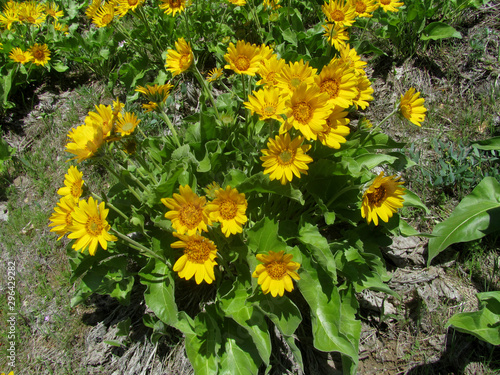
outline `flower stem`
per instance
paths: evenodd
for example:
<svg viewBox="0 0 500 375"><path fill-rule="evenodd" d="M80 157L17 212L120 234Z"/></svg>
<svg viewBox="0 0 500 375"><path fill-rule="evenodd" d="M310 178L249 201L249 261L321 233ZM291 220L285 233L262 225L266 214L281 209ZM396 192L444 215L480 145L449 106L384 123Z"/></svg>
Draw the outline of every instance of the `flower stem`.
<svg viewBox="0 0 500 375"><path fill-rule="evenodd" d="M208 86L206 81L199 71L196 65L197 64L193 64L193 72L196 78L200 84L203 88L203 90L208 97L215 111L217 117L220 122L221 122L220 114L219 113L211 90L209 90Z"/></svg>
<svg viewBox="0 0 500 375"><path fill-rule="evenodd" d="M105 205L109 207L123 218L128 222L129 221L129 217L119 209L111 203L108 200L107 202L106 200ZM104 201L103 198L96 194L92 192L92 196L93 196L100 201Z"/></svg>
<svg viewBox="0 0 500 375"><path fill-rule="evenodd" d="M156 253L152 250L137 242L113 228L111 228L112 232L118 237L123 240L129 243L130 246L136 249L141 251L146 255L155 259L159 260L165 264L170 267L171 266L169 261L167 260L162 256Z"/></svg>
<svg viewBox="0 0 500 375"><path fill-rule="evenodd" d="M178 146L176 147L181 147L177 132L172 123L166 114L162 111L163 112L159 112L160 117L165 121L171 133L175 143Z"/></svg>

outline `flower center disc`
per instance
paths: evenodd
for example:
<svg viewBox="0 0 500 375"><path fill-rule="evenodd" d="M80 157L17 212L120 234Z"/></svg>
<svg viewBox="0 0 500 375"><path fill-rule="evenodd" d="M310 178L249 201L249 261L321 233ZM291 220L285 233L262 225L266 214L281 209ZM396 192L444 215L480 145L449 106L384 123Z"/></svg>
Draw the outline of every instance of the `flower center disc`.
<svg viewBox="0 0 500 375"><path fill-rule="evenodd" d="M200 223L202 219L201 210L193 205L192 204L188 204L186 205L180 209L179 215L181 223L190 229L194 228L195 227Z"/></svg>
<svg viewBox="0 0 500 375"><path fill-rule="evenodd" d="M234 219L236 216L238 208L235 202L231 200L224 200L220 206L220 214L224 220L227 220Z"/></svg>
<svg viewBox="0 0 500 375"><path fill-rule="evenodd" d="M385 200L386 196L386 188L383 186L378 187L374 192L367 195L370 205L379 205Z"/></svg>
<svg viewBox="0 0 500 375"><path fill-rule="evenodd" d="M300 78L296 77L292 77L290 81L291 88L295 88L299 86L301 82L302 82Z"/></svg>
<svg viewBox="0 0 500 375"><path fill-rule="evenodd" d="M338 96L339 90L339 86L336 80L330 79L323 81L321 84L320 90L323 92L327 92L329 94L330 98L335 98Z"/></svg>
<svg viewBox="0 0 500 375"><path fill-rule="evenodd" d="M391 0L380 0L380 3L384 5L389 5L391 2Z"/></svg>
<svg viewBox="0 0 500 375"><path fill-rule="evenodd" d="M44 57L44 52L41 50L35 50L33 54L34 57L38 60L42 60Z"/></svg>
<svg viewBox="0 0 500 375"><path fill-rule="evenodd" d="M73 183L71 187L71 195L76 198L78 198L81 196L82 192L81 185L77 183Z"/></svg>
<svg viewBox="0 0 500 375"><path fill-rule="evenodd" d="M336 10L331 13L331 15L332 19L336 22L339 22L344 20L345 18L345 16L343 12L339 10Z"/></svg>
<svg viewBox="0 0 500 375"><path fill-rule="evenodd" d="M190 66L191 62L190 55L186 54L182 54L180 58L179 64L181 68L182 69L186 69Z"/></svg>
<svg viewBox="0 0 500 375"><path fill-rule="evenodd" d="M125 122L122 126L122 130L126 132L129 131L131 131L133 128L133 123L129 121L127 122Z"/></svg>
<svg viewBox="0 0 500 375"><path fill-rule="evenodd" d="M102 17L102 23L107 25L108 24L113 20L113 15L108 13L106 14Z"/></svg>
<svg viewBox="0 0 500 375"><path fill-rule="evenodd" d="M311 116L311 110L310 105L304 102L301 102L296 104L293 108L293 116L300 122L304 124L308 122L310 120Z"/></svg>
<svg viewBox="0 0 500 375"><path fill-rule="evenodd" d="M16 60L20 62L23 62L27 60L25 55L23 54L19 54L15 56Z"/></svg>
<svg viewBox="0 0 500 375"><path fill-rule="evenodd" d="M72 211L68 211L66 214L65 219L66 226L68 227L72 226L73 222L72 214L71 216Z"/></svg>
<svg viewBox="0 0 500 375"><path fill-rule="evenodd" d="M275 84L277 83L275 76L276 76L276 72L269 72L266 77L266 79L267 81L272 83Z"/></svg>
<svg viewBox="0 0 500 375"><path fill-rule="evenodd" d="M281 165L288 165L292 163L293 161L294 156L294 152L289 150L283 150L279 155L279 160L281 163Z"/></svg>
<svg viewBox="0 0 500 375"><path fill-rule="evenodd" d="M405 118L410 118L412 113L412 110L410 105L402 105L401 108L402 113Z"/></svg>
<svg viewBox="0 0 500 375"><path fill-rule="evenodd" d="M135 6L138 2L138 0L128 0L129 7L130 6Z"/></svg>
<svg viewBox="0 0 500 375"><path fill-rule="evenodd" d="M89 217L86 224L86 230L89 235L97 237L101 234L103 227L102 221L97 217Z"/></svg>
<svg viewBox="0 0 500 375"><path fill-rule="evenodd" d="M209 259L210 249L208 245L204 241L196 240L192 240L187 243L187 245L184 250L184 253L188 258L190 262L202 264Z"/></svg>
<svg viewBox="0 0 500 375"><path fill-rule="evenodd" d="M357 13L364 13L366 11L367 7L362 1L357 1L355 5L355 9Z"/></svg>
<svg viewBox="0 0 500 375"><path fill-rule="evenodd" d="M264 111L265 115L269 117L273 116L276 112L276 105L274 104L268 104L264 109Z"/></svg>
<svg viewBox="0 0 500 375"><path fill-rule="evenodd" d="M250 64L249 59L245 56L241 55L237 57L237 58L235 61L235 65L239 71L245 71L249 68Z"/></svg>
<svg viewBox="0 0 500 375"><path fill-rule="evenodd" d="M266 267L267 272L271 279L277 280L281 280L287 273L287 267L285 263L278 261L274 261L269 264Z"/></svg>

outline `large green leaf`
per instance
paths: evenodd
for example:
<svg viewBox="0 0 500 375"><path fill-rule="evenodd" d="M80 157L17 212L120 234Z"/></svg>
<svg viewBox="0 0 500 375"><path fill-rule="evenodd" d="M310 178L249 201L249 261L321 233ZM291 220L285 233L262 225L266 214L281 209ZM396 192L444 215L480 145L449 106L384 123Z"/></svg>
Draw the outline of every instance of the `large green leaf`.
<svg viewBox="0 0 500 375"><path fill-rule="evenodd" d="M342 303L340 294L331 277L324 271L311 262L311 260L307 257L303 255L300 275L301 279L298 282L300 291L309 305L311 312L311 318L314 347L319 350L327 352L334 351L338 352L349 357L353 364L350 373L355 374L358 361L358 342L350 333L345 331L347 328L342 325L347 321L351 321L355 320L355 316L346 309L342 309Z"/></svg>
<svg viewBox="0 0 500 375"><path fill-rule="evenodd" d="M358 164L360 169L365 168L369 170L373 169L373 168L382 164L391 164L399 158L386 154L378 154L368 153L366 154L360 155L354 158Z"/></svg>
<svg viewBox="0 0 500 375"><path fill-rule="evenodd" d="M174 281L171 268L157 259L151 259L148 263L139 273L141 284L148 286L144 293L146 305L154 312L157 317L167 324L173 326L177 323L177 307L174 295Z"/></svg>
<svg viewBox="0 0 500 375"><path fill-rule="evenodd" d="M255 252L266 253L269 251L278 251L285 250L286 244L278 237L278 223L266 217L258 222L251 228L248 231L248 247Z"/></svg>
<svg viewBox="0 0 500 375"><path fill-rule="evenodd" d="M429 254L428 263L429 265L432 259L449 246L455 243L471 241L478 239L494 231L498 231L500 227L500 185L493 177L486 177L477 186L474 190L459 203L448 219L436 225L432 234L435 236L429 240L428 251Z"/></svg>
<svg viewBox="0 0 500 375"><path fill-rule="evenodd" d="M238 187L238 191L241 193L248 193L252 192L265 193L273 193L278 195L287 197L300 202L300 203L304 203L304 200L301 191L295 188L290 184L283 185L277 181L270 181L269 177L262 173L258 173L250 177L241 183Z"/></svg>
<svg viewBox="0 0 500 375"><path fill-rule="evenodd" d="M452 37L461 39L462 37L461 33L451 26L446 24L442 22L432 22L423 29L421 36L421 40L430 40L428 39L437 40L446 38L450 38Z"/></svg>
<svg viewBox="0 0 500 375"><path fill-rule="evenodd" d="M478 149L487 150L500 150L500 136L496 136L498 137L493 137L488 139L472 143L472 146Z"/></svg>
<svg viewBox="0 0 500 375"><path fill-rule="evenodd" d="M334 281L336 280L336 266L335 259L330 248L327 240L319 231L317 227L307 222L303 224L299 230L299 235L298 239L310 250L314 258L323 268L327 272L328 272Z"/></svg>
<svg viewBox="0 0 500 375"><path fill-rule="evenodd" d="M454 315L447 321L447 326L452 326L459 331L473 335L494 345L500 345L500 291L480 293L478 293L477 297L480 303L481 308L477 311L460 313Z"/></svg>

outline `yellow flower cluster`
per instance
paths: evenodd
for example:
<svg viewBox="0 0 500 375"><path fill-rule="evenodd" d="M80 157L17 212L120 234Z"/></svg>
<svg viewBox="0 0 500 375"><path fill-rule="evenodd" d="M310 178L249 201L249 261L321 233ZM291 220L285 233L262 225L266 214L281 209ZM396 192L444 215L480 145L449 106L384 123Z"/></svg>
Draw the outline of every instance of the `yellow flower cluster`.
<svg viewBox="0 0 500 375"><path fill-rule="evenodd" d="M83 251L88 248L90 255L95 255L98 244L105 250L107 249L107 242L112 242L118 239L109 233L110 227L106 219L109 210L105 208L104 202L99 203L90 196L87 200L81 199L84 184L83 175L75 166L71 166L65 176L64 187L60 188L57 193L62 196L54 209L54 213L50 216L50 222L51 231L58 234L60 239L66 234L68 234L68 238L76 240L72 247L74 249Z"/></svg>
<svg viewBox="0 0 500 375"><path fill-rule="evenodd" d="M5 29L6 27L9 31L15 23L33 25L38 27L46 21L48 17L52 18L56 24L59 18L64 16L64 13L55 2L42 3L34 1L18 2L10 0L3 6L3 10L0 14L0 23Z"/></svg>
<svg viewBox="0 0 500 375"><path fill-rule="evenodd" d="M32 47L25 51L20 48L16 47L10 51L9 56L13 61L19 63L23 65L29 62L32 62L37 65L45 66L50 59L50 52L46 44L41 45L36 42Z"/></svg>
<svg viewBox="0 0 500 375"><path fill-rule="evenodd" d="M118 99L113 103L113 107L110 105L95 105L96 112L90 111L83 124L71 130L68 134L68 142L66 145L66 151L76 156L71 159L75 159L80 162L96 155L101 147L106 142L115 141L132 134L140 121L134 113L128 112L123 112L123 105Z"/></svg>
<svg viewBox="0 0 500 375"><path fill-rule="evenodd" d="M108 26L113 21L115 16L123 17L130 11L135 12L137 8L144 4L145 0L111 0L107 1L99 0L92 0L91 4L87 8L85 14L99 28Z"/></svg>
<svg viewBox="0 0 500 375"><path fill-rule="evenodd" d="M174 248L184 248L184 253L174 265L173 270L178 273L180 277L189 281L194 275L197 285L204 281L210 284L215 280L214 268L216 264L217 248L213 241L201 236L201 232L208 232L208 227L212 226L214 222L219 222L222 233L227 237L242 232L242 227L248 220L246 215L247 203L244 194L229 186L224 189L220 188L216 185L209 186L207 190L214 199L207 203L206 196L199 196L193 192L189 185L179 187L180 194L173 194L173 198L164 198L160 200L169 210L164 216L172 222L172 226L176 231L173 235L180 239L170 245Z"/></svg>

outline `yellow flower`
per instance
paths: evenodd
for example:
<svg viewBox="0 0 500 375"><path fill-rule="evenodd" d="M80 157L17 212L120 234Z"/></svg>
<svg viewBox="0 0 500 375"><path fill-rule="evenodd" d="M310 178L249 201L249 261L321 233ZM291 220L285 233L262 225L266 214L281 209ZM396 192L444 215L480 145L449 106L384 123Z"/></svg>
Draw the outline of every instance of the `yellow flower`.
<svg viewBox="0 0 500 375"><path fill-rule="evenodd" d="M262 60L261 64L257 73L261 78L257 83L257 85L261 85L276 86L278 82L277 78L286 63L285 59L278 59L277 55L273 55L268 59Z"/></svg>
<svg viewBox="0 0 500 375"><path fill-rule="evenodd" d="M352 105L352 100L356 97L357 93L356 87L358 80L354 73L354 71L349 65L338 60L324 67L319 75L315 77L315 82L319 87L321 92L327 93L329 97L329 101L333 104L346 108Z"/></svg>
<svg viewBox="0 0 500 375"><path fill-rule="evenodd" d="M367 64L367 62L361 60L360 56L359 56L354 48L350 48L350 44L348 43L340 48L339 47L340 59L333 58L331 62L332 63L338 60L348 64L352 68L355 70L355 74L359 76L360 75L366 75L364 68Z"/></svg>
<svg viewBox="0 0 500 375"><path fill-rule="evenodd" d="M246 5L246 0L227 0L231 3L238 6L242 6Z"/></svg>
<svg viewBox="0 0 500 375"><path fill-rule="evenodd" d="M49 232L56 232L59 236L57 240L60 240L65 234L69 232L73 224L73 220L72 215L77 204L77 200L70 196L63 196L57 204L58 205L54 208L54 212L49 219L51 222L48 227L53 227Z"/></svg>
<svg viewBox="0 0 500 375"><path fill-rule="evenodd" d="M292 278L296 280L300 280L300 277L296 271L300 268L300 264L292 261L294 255L290 254L285 254L284 250L278 252L270 251L266 254L257 254L256 257L259 261L263 263L258 265L252 275L253 278L258 278L258 282L265 294L271 292L272 297L283 296L285 290L290 292L294 289Z"/></svg>
<svg viewBox="0 0 500 375"><path fill-rule="evenodd" d="M174 232L173 235L181 240L171 244L171 248L183 248L184 253L176 262L173 267L173 271L178 272L179 277L189 280L194 276L197 285L204 281L210 284L215 280L214 267L218 263L214 260L217 256L217 249L214 243L208 239L203 237L198 234L191 235L184 235Z"/></svg>
<svg viewBox="0 0 500 375"><path fill-rule="evenodd" d="M167 52L166 64L167 70L171 71L173 76L175 76L189 69L193 62L194 56L189 42L186 42L184 38L179 38L175 43L176 50L169 49Z"/></svg>
<svg viewBox="0 0 500 375"><path fill-rule="evenodd" d="M73 224L69 231L73 232L68 235L68 238L77 240L71 247L77 251L82 250L82 252L89 247L89 255L95 255L98 243L105 250L107 250L107 242L113 241L117 241L117 238L109 233L110 226L106 220L109 209L105 209L105 202L98 203L93 197L89 197L88 201L80 200L78 206L76 206L72 214Z"/></svg>
<svg viewBox="0 0 500 375"><path fill-rule="evenodd" d="M45 13L50 16L57 20L60 18L58 17L62 17L64 16L64 12L61 10L59 10L59 6L54 2L50 2L50 3L45 4Z"/></svg>
<svg viewBox="0 0 500 375"><path fill-rule="evenodd" d="M327 120L327 126L324 131L318 133L318 140L324 145L331 148L338 149L341 147L341 143L345 143L346 141L345 136L349 134L350 130L347 124L349 124L350 120L346 118L348 111L347 113L343 107L336 106Z"/></svg>
<svg viewBox="0 0 500 375"><path fill-rule="evenodd" d="M257 91L253 91L253 95L249 95L248 100L250 101L242 103L253 113L251 114L257 113L260 120L275 119L281 122L285 120L280 116L285 113L285 104L280 95L280 89L273 87L265 87Z"/></svg>
<svg viewBox="0 0 500 375"><path fill-rule="evenodd" d="M264 8L267 9L276 10L280 8L281 8L280 2L282 1L280 0L264 0L263 3Z"/></svg>
<svg viewBox="0 0 500 375"><path fill-rule="evenodd" d="M294 175L300 179L302 173L307 174L308 164L314 160L305 153L311 148L311 145L301 145L303 140L301 136L291 140L289 133L282 135L277 135L274 140L270 137L267 145L268 149L260 150L265 155L259 158L263 161L264 174L269 174L270 180L279 180L284 185L288 182L292 181Z"/></svg>
<svg viewBox="0 0 500 375"><path fill-rule="evenodd" d="M259 69L260 63L263 58L261 54L261 48L253 44L247 43L241 40L238 40L236 46L230 42L227 52L224 56L224 58L228 64L223 67L226 69L230 69L234 71L238 74L244 74L254 76Z"/></svg>
<svg viewBox="0 0 500 375"><path fill-rule="evenodd" d="M108 3L106 3L98 8L95 13L92 19L92 21L97 27L102 28L100 27L105 27L111 23L113 21L115 12L115 4L112 2Z"/></svg>
<svg viewBox="0 0 500 375"><path fill-rule="evenodd" d="M281 89L284 95L291 95L302 83L311 84L314 82L314 76L318 70L309 66L309 62L304 62L302 59L298 62L291 62L284 66L279 73L276 78L277 82L277 86Z"/></svg>
<svg viewBox="0 0 500 375"><path fill-rule="evenodd" d="M242 233L242 227L248 220L245 214L247 206L247 202L243 193L239 193L237 189L227 186L225 190L221 188L215 192L216 198L207 205L207 211L210 212L210 217L212 221L221 223L221 230L227 238L230 234Z"/></svg>
<svg viewBox="0 0 500 375"><path fill-rule="evenodd" d="M329 21L341 26L346 27L352 26L353 25L356 14L354 10L348 2L347 3L343 0L330 0L328 4L325 2L322 8L324 14Z"/></svg>
<svg viewBox="0 0 500 375"><path fill-rule="evenodd" d="M384 222L388 222L389 218L393 216L397 209L402 207L404 199L400 196L405 194L404 188L400 186L403 182L398 181L400 177L390 176L384 177L384 172L381 172L375 179L364 193L362 198L361 213L362 217L367 219L368 225L372 220L376 226L378 223L378 218L382 219Z"/></svg>
<svg viewBox="0 0 500 375"><path fill-rule="evenodd" d="M92 2L87 8L85 12L87 18L92 19L94 18L98 10L102 4L102 0L92 0Z"/></svg>
<svg viewBox="0 0 500 375"><path fill-rule="evenodd" d="M45 7L43 4L31 1L21 3L19 10L19 19L24 22L32 24L36 26L40 26L44 22L46 18Z"/></svg>
<svg viewBox="0 0 500 375"><path fill-rule="evenodd" d="M345 46L347 41L349 40L348 29L340 24L333 25L332 23L327 23L326 25L322 25L325 31L324 35L331 46L338 50Z"/></svg>
<svg viewBox="0 0 500 375"><path fill-rule="evenodd" d="M313 139L317 140L317 133L322 132L326 124L326 120L329 116L333 108L329 101L329 96L326 92L321 93L319 87L315 85L308 86L306 83L302 83L295 91L291 97L285 103L287 108L286 112L287 122L283 124L280 132L288 130L292 126L300 131L307 140Z"/></svg>
<svg viewBox="0 0 500 375"><path fill-rule="evenodd" d="M39 45L41 44L35 43L30 49L29 51L33 57L33 61L36 65L40 65L44 66L47 64L50 59L50 52L48 48L47 44Z"/></svg>
<svg viewBox="0 0 500 375"><path fill-rule="evenodd" d="M19 48L16 47L11 50L9 57L14 61L23 64L23 65L28 62L32 60L33 58L32 54L28 51L23 51Z"/></svg>
<svg viewBox="0 0 500 375"><path fill-rule="evenodd" d="M95 105L97 112L88 112L88 116L86 117L85 122L88 125L94 126L98 128L102 129L103 137L106 138L110 136L112 132L114 124L118 118L116 117L121 117L121 113L117 115L119 116L115 116L111 105L106 106L102 104L98 105Z"/></svg>
<svg viewBox="0 0 500 375"><path fill-rule="evenodd" d="M66 145L66 151L76 156L69 160L77 159L79 163L80 162L89 158L95 155L104 142L103 131L102 129L95 126L85 124L79 126L68 133L68 137L70 141Z"/></svg>
<svg viewBox="0 0 500 375"><path fill-rule="evenodd" d="M404 5L404 3L402 2L398 2L398 0L378 0L378 5L386 12L390 12L388 11L394 12L398 12L398 8Z"/></svg>
<svg viewBox="0 0 500 375"><path fill-rule="evenodd" d="M214 181L206 186L206 187L202 189L205 191L206 195L209 199L215 199L217 191L221 188L219 184L218 183Z"/></svg>
<svg viewBox="0 0 500 375"><path fill-rule="evenodd" d="M138 120L137 116L133 113L129 112L125 112L125 113L122 117L117 120L116 127L116 132L120 133L122 137L123 136L126 136L132 134L137 126L141 120Z"/></svg>
<svg viewBox="0 0 500 375"><path fill-rule="evenodd" d="M174 16L177 14L175 13L180 13L184 11L187 6L189 5L188 0L161 0L161 4L159 5L160 9L164 9L164 13Z"/></svg>
<svg viewBox="0 0 500 375"><path fill-rule="evenodd" d="M83 178L83 173L79 171L76 166L70 166L66 175L65 173L64 187L60 188L57 192L59 195L72 197L76 201L78 201L82 194L84 181Z"/></svg>
<svg viewBox="0 0 500 375"><path fill-rule="evenodd" d="M371 95L374 91L369 80L365 75L361 75L363 76L358 76L358 82L356 86L357 96L352 100L357 109L360 108L364 110L368 107L370 101L374 99L372 95Z"/></svg>
<svg viewBox="0 0 500 375"><path fill-rule="evenodd" d="M223 74L223 69L221 68L212 68L214 69L210 70L206 78L208 82L213 82L220 78Z"/></svg>
<svg viewBox="0 0 500 375"><path fill-rule="evenodd" d="M119 17L122 17L126 15L129 11L134 11L134 13L136 9L143 4L145 0L116 0L116 5L117 9L116 12Z"/></svg>
<svg viewBox="0 0 500 375"><path fill-rule="evenodd" d="M59 23L58 21L54 21L54 28L56 31L60 31L67 35L68 34L69 34L68 30L69 30L68 26L64 24Z"/></svg>
<svg viewBox="0 0 500 375"><path fill-rule="evenodd" d="M350 0L351 6L354 9L356 17L361 17L361 18L365 17L368 18L372 17L372 13L378 8L378 3L374 0Z"/></svg>
<svg viewBox="0 0 500 375"><path fill-rule="evenodd" d="M272 46L269 46L263 43L264 44L261 44L259 53L262 57L261 64L266 60L269 60L272 56L276 56L274 53Z"/></svg>
<svg viewBox="0 0 500 375"><path fill-rule="evenodd" d="M173 193L173 198L162 198L161 202L171 210L165 214L165 218L171 220L173 228L181 234L193 235L200 231L208 231L207 225L213 225L206 210L206 197L200 197L193 192L189 185L179 187L180 194Z"/></svg>
<svg viewBox="0 0 500 375"><path fill-rule="evenodd" d="M154 84L156 85L146 85L146 87L140 86L136 87L135 91L139 92L149 100L149 104L143 104L142 106L147 112L154 111L161 111L164 103L165 103L170 93L170 89L174 86L169 83L162 85Z"/></svg>
<svg viewBox="0 0 500 375"><path fill-rule="evenodd" d="M4 6L3 10L3 14L0 14L0 23L5 26L8 30L10 30L14 22L19 22L20 20L19 16L20 8L20 3L13 1L8 1Z"/></svg>
<svg viewBox="0 0 500 375"><path fill-rule="evenodd" d="M401 95L401 100L399 106L399 110L401 115L412 123L418 126L421 126L421 124L425 119L426 107L425 109L424 102L425 101L423 98L419 98L421 92L416 92L415 88L411 87L404 95Z"/></svg>

